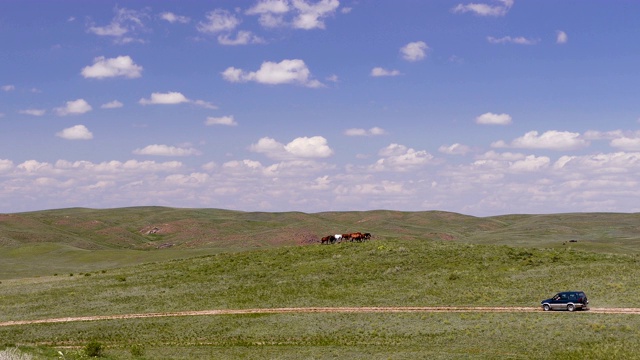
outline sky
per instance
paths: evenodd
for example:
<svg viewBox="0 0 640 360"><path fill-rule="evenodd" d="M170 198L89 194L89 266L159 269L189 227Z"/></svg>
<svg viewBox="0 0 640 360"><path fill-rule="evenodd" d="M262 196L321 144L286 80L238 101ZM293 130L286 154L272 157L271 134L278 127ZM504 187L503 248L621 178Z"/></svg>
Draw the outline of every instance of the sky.
<svg viewBox="0 0 640 360"><path fill-rule="evenodd" d="M285 212L362 211L380 209L408 211L443 210L478 216L579 212L640 212L640 20L640 0L259 0L150 0L89 1L1 0L0 5L0 212L8 213L74 207L105 208L152 205L189 208L217 208L250 211Z"/></svg>

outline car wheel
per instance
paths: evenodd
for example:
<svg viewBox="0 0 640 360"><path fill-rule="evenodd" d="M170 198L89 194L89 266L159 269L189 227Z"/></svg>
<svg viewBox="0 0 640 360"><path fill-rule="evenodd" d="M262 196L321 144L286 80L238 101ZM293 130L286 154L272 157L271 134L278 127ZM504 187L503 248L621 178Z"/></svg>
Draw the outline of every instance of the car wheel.
<svg viewBox="0 0 640 360"><path fill-rule="evenodd" d="M573 311L575 310L575 306L572 304L568 304L567 306L567 310L572 312Z"/></svg>
<svg viewBox="0 0 640 360"><path fill-rule="evenodd" d="M551 309L549 305L550 304L544 304L543 306L543 310L546 311L550 311Z"/></svg>

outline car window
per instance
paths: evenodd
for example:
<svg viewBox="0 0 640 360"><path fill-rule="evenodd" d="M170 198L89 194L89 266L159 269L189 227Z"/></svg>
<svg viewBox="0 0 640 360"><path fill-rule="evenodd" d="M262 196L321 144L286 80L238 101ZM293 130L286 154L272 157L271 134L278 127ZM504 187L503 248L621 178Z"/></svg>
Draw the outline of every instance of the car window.
<svg viewBox="0 0 640 360"><path fill-rule="evenodd" d="M576 294L574 293L570 294L569 295L569 299L572 300L576 300L577 298Z"/></svg>
<svg viewBox="0 0 640 360"><path fill-rule="evenodd" d="M561 298L562 300L566 300L567 298L567 294L561 294Z"/></svg>

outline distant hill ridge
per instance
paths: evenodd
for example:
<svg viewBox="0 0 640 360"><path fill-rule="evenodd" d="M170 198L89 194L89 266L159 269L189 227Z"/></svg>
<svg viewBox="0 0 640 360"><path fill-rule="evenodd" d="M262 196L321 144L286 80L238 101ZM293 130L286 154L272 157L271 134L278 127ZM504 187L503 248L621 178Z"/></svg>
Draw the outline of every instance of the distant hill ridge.
<svg viewBox="0 0 640 360"><path fill-rule="evenodd" d="M7 214L0 214L0 247L12 247L42 243L62 244L85 250L120 249L136 249L145 250L175 248L187 249L208 248L252 248L315 244L324 235L359 231L372 233L375 238L429 240L541 247L553 247L566 246L569 241L574 246L594 250L602 249L608 252L640 251L640 214L612 213L578 213L535 215L509 215L486 217L477 217L442 211L408 212L384 210L310 213L292 212L247 212L218 209L191 209L160 207L129 207L109 209L74 208Z"/></svg>

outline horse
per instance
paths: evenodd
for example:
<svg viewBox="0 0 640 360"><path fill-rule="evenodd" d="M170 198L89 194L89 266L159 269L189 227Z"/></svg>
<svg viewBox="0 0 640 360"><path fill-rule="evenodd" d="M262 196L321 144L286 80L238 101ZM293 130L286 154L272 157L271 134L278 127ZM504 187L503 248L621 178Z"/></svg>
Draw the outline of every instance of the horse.
<svg viewBox="0 0 640 360"><path fill-rule="evenodd" d="M364 233L363 235L363 239L366 240L372 239L370 238L372 237L371 233Z"/></svg>
<svg viewBox="0 0 640 360"><path fill-rule="evenodd" d="M358 232L354 233L351 233L349 238L350 238L351 241L356 241L360 242L364 239L364 235L362 233Z"/></svg>
<svg viewBox="0 0 640 360"><path fill-rule="evenodd" d="M334 236L336 241L340 243L342 240L342 234L335 234Z"/></svg>
<svg viewBox="0 0 640 360"><path fill-rule="evenodd" d="M321 244L331 244L335 242L336 240L335 236L334 235L330 235L328 236L322 237L321 242Z"/></svg>

